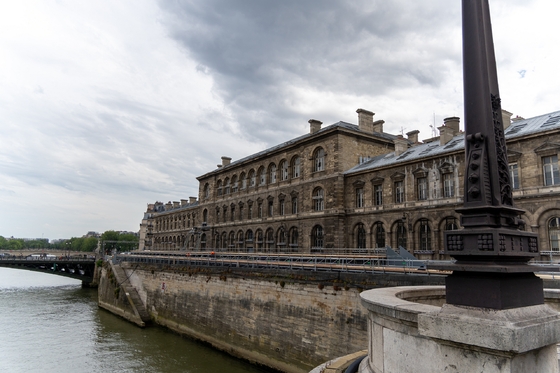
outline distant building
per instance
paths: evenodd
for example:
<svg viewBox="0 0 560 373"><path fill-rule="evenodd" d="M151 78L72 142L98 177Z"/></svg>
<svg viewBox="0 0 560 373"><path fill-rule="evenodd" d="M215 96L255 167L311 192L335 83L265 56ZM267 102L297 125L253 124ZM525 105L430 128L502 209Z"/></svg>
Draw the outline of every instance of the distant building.
<svg viewBox="0 0 560 373"><path fill-rule="evenodd" d="M311 252L346 248L369 249L402 246L422 259L443 259L443 231L460 228L460 219L455 209L463 205L464 136L459 129L459 117L447 118L439 129L440 137L418 142L418 131L410 131L405 138L383 132L383 121L373 121L373 113L359 108L357 125L341 122L322 128L320 121L310 120L310 133L234 162L224 156L218 168L199 177L199 197L166 204L159 202L149 205L141 224L140 237L145 249L155 250L206 249L287 252ZM511 121L511 113L503 111L503 116L515 205L525 210L525 229L539 234L542 260L549 260L560 254L558 237L560 232L560 174L558 168L558 155L560 151L560 111L529 119L517 118Z"/></svg>

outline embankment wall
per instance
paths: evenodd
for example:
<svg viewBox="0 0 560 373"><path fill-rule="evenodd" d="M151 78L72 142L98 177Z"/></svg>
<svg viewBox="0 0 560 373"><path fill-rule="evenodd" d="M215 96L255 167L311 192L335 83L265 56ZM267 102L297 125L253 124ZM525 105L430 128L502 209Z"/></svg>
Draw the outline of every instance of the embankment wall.
<svg viewBox="0 0 560 373"><path fill-rule="evenodd" d="M137 291L143 304L154 322L182 334L210 343L215 347L242 358L286 372L307 372L317 365L333 358L366 349L368 344L367 327L367 311L361 306L359 294L362 290L375 287L433 283L441 285L443 278L412 276L376 276L370 275L303 272L289 272L231 270L200 268L182 268L129 264L123 263L122 267L130 283ZM126 318L135 314L125 298L114 290L115 281L108 279L110 271L104 270L99 289L100 305L111 305L107 309Z"/></svg>

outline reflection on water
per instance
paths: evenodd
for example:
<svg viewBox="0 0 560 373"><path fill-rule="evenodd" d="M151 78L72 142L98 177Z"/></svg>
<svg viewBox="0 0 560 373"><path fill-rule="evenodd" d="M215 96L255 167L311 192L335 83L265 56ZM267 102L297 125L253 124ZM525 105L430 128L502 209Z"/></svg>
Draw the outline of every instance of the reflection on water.
<svg viewBox="0 0 560 373"><path fill-rule="evenodd" d="M0 268L0 372L69 372L76 371L96 373L115 372L144 372L148 373L167 372L209 373L220 372L236 373L247 372L267 372L264 370L158 327L140 328L97 307L97 291L90 289L82 289L79 281L57 276L28 271Z"/></svg>

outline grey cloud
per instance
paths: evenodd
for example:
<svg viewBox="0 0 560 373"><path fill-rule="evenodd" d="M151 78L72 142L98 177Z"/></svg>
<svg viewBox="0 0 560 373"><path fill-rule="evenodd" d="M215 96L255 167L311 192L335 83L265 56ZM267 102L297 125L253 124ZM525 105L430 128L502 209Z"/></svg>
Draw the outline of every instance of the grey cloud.
<svg viewBox="0 0 560 373"><path fill-rule="evenodd" d="M460 21L459 7L444 0L426 2L392 1L364 1L347 3L336 1L247 1L215 0L202 2L196 1L160 2L160 7L167 12L165 22L170 34L199 64L199 69L214 76L218 93L234 114L245 132L274 144L275 138L263 131L271 122L288 123L301 121L301 114L284 103L287 92L293 86L321 91L362 95L373 97L385 94L396 87L420 85L438 86L447 72L446 59L460 65L459 49L451 47L450 30L456 29ZM289 124L285 131L295 130ZM267 114L259 117L259 111ZM437 51L438 59L432 58Z"/></svg>

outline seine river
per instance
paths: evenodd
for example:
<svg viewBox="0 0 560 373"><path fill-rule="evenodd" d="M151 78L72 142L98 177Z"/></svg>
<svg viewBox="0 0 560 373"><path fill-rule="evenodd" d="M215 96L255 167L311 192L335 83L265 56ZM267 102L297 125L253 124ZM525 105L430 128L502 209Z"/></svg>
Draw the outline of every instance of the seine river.
<svg viewBox="0 0 560 373"><path fill-rule="evenodd" d="M45 274L28 271L0 268L0 372L34 372L49 373L71 372L104 373L108 372L161 373L173 372L206 373L224 372L231 373L249 372L254 373L267 371L177 335L160 327L139 328L99 308L96 303L97 291L90 289L82 289L80 282L59 276Z"/></svg>

